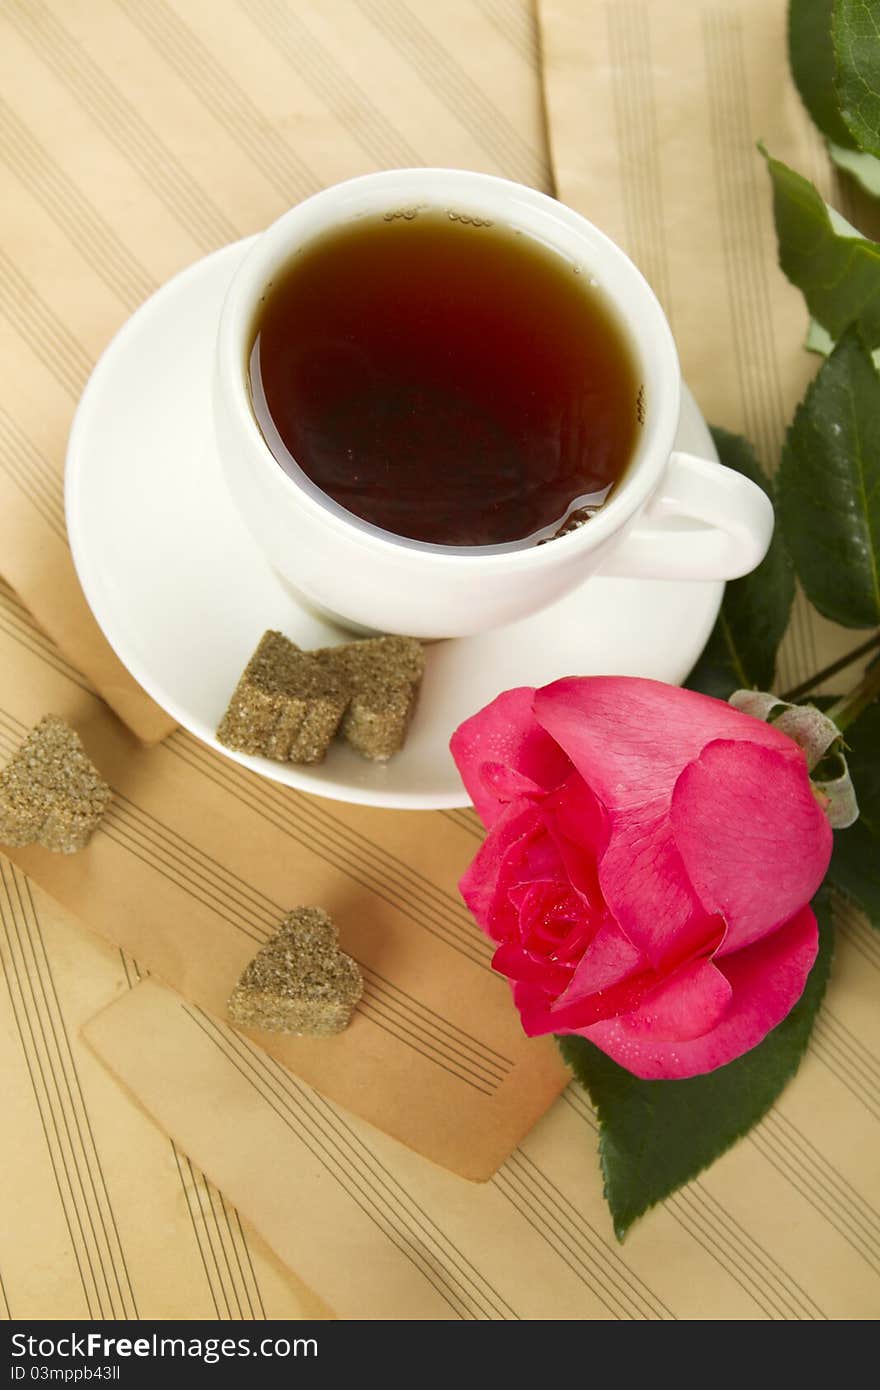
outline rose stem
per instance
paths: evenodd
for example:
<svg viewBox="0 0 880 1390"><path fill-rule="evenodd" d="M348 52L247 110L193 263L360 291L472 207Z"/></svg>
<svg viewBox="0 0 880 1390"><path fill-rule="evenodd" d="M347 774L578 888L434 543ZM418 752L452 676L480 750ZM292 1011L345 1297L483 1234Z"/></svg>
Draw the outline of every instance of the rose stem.
<svg viewBox="0 0 880 1390"><path fill-rule="evenodd" d="M779 698L784 701L792 701L809 692L825 680L835 675L880 645L880 632L851 652L837 660L813 675L799 685L784 693Z"/></svg>
<svg viewBox="0 0 880 1390"><path fill-rule="evenodd" d="M868 669L860 682L850 694L841 698L825 713L842 731L860 715L864 709L880 696L880 663L876 663Z"/></svg>

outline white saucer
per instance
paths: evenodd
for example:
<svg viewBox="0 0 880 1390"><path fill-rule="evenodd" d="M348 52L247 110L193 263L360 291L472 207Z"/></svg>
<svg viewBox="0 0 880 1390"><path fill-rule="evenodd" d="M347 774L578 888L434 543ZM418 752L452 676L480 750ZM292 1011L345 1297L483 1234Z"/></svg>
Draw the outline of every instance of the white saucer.
<svg viewBox="0 0 880 1390"><path fill-rule="evenodd" d="M384 766L365 761L339 743L322 765L305 767L228 753L213 734L241 670L264 630L278 628L306 649L349 637L302 607L268 564L233 509L213 450L210 387L215 330L226 286L249 243L243 240L202 260L166 284L126 324L102 356L82 397L70 439L66 483L67 520L74 561L89 603L110 644L142 687L182 725L207 744L275 781L335 799L387 807L429 809L469 805L447 746L455 726L506 688L524 684L538 686L567 674L638 674L676 683L685 677L701 651L717 614L724 586L718 582L652 582L598 578L535 617L484 635L431 644L418 709L404 750ZM714 458L709 432L692 398L686 394L677 446Z"/></svg>

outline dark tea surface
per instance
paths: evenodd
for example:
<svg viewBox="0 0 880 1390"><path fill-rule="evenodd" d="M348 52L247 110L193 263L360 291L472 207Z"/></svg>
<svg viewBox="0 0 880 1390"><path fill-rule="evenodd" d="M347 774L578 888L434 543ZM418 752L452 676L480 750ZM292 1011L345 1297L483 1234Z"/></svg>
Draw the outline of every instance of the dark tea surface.
<svg viewBox="0 0 880 1390"><path fill-rule="evenodd" d="M293 472L297 465L323 492L356 516L402 537L456 547L543 540L582 521L601 505L625 469L636 443L640 383L632 349L598 288L567 260L523 233L439 210L358 220L305 247L268 289L255 326L250 368L253 403L265 439L283 467Z"/></svg>

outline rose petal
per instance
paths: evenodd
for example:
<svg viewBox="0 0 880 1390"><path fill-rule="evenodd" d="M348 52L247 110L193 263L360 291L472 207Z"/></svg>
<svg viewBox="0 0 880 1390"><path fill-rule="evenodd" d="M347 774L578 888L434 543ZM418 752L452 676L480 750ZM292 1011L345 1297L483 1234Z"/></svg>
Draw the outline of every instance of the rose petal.
<svg viewBox="0 0 880 1390"><path fill-rule="evenodd" d="M769 725L733 709L726 702L661 682L633 677L567 677L534 692L532 703L536 720L564 750L580 774L610 810L644 803L646 788L652 798L671 791L683 767L695 758L708 741L720 738L741 740L794 753L792 741Z"/></svg>
<svg viewBox="0 0 880 1390"><path fill-rule="evenodd" d="M607 819L601 804L579 774L573 772L557 790L544 798L541 809L548 832L556 845L570 881L594 911L604 911L605 906L598 878L598 863L605 851L608 841Z"/></svg>
<svg viewBox="0 0 880 1390"><path fill-rule="evenodd" d="M672 977L662 978L649 971L626 968L622 958L618 964L623 967L614 981L609 980L597 991L581 990L581 998L570 988L545 1010L531 1009L528 1025L523 1021L526 1032L549 1031L586 1033L586 1028L601 1020L616 1019L631 1037L653 1041L682 1040L701 1036L719 1023L730 1001L731 987L724 975L706 960L693 961L680 968Z"/></svg>
<svg viewBox="0 0 880 1390"><path fill-rule="evenodd" d="M542 993L551 997L566 987L571 975L570 969L557 966L545 959L537 959L526 952L514 942L503 942L493 956L492 967L511 981L520 981L538 986Z"/></svg>
<svg viewBox="0 0 880 1390"><path fill-rule="evenodd" d="M801 995L818 950L818 931L815 916L807 906L775 932L718 962L718 969L727 979L732 989L730 1003L719 1024L703 1036L687 1041L665 1041L639 1036L637 1022L624 1016L578 1030L623 1067L644 1079L681 1079L712 1071L749 1051L786 1017Z"/></svg>
<svg viewBox="0 0 880 1390"><path fill-rule="evenodd" d="M490 831L459 883L459 891L478 924L492 939L499 941L517 937L517 915L508 897L511 886L520 880L516 873L511 877L511 866L517 862L517 857L527 853L529 844L539 835L548 837L539 813L532 805L515 804L505 808Z"/></svg>
<svg viewBox="0 0 880 1390"><path fill-rule="evenodd" d="M517 688L503 693L481 711L462 723L452 736L450 748L466 789L485 825L492 826L505 806L515 797L552 790L562 782L571 770L569 760L554 741L535 721L532 706L535 691L531 688Z"/></svg>
<svg viewBox="0 0 880 1390"><path fill-rule="evenodd" d="M616 816L609 845L599 865L599 881L605 900L626 933L653 967L671 969L697 954L706 954L711 939L718 934L717 919L708 913L690 885L683 862L673 840L667 809L650 807Z"/></svg>
<svg viewBox="0 0 880 1390"><path fill-rule="evenodd" d="M535 718L559 744L605 808L610 841L598 869L603 896L626 934L654 966L673 966L704 949L716 925L691 886L672 833L669 811L674 786L683 768L697 757L706 743L720 737L779 750L784 757L803 760L799 750L785 735L718 700L655 681L621 677L565 678L534 693Z"/></svg>
<svg viewBox="0 0 880 1390"><path fill-rule="evenodd" d="M536 958L545 959L565 968L567 982L578 959L596 931L597 920L564 878L555 877L516 885L509 890L508 897L518 916L518 937L523 949Z"/></svg>
<svg viewBox="0 0 880 1390"><path fill-rule="evenodd" d="M733 990L726 976L710 961L702 960L692 962L665 979L658 988L652 990L634 1012L623 1016L619 1021L629 1037L650 1041L679 1042L702 1037L719 1024L730 1004Z"/></svg>
<svg viewBox="0 0 880 1390"><path fill-rule="evenodd" d="M514 999L521 1012L524 1030L531 1036L552 1032L579 1030L590 1023L634 1009L645 995L657 987L657 976L645 969L643 960L612 918L606 916L574 971L568 970L565 979L556 974L553 962L546 962L538 969L527 968L519 957L502 945L493 959L493 966L514 980Z"/></svg>
<svg viewBox="0 0 880 1390"><path fill-rule="evenodd" d="M575 970L567 989L559 1001L560 1006L576 1003L587 996L604 990L639 971L644 971L644 962L638 950L634 947L613 918L608 915Z"/></svg>
<svg viewBox="0 0 880 1390"><path fill-rule="evenodd" d="M723 956L744 948L789 919L814 896L827 871L833 845L832 830L814 795L803 756L796 760L773 749L716 739L681 773L672 795L671 819L675 841L692 884L707 910L723 914L728 930L718 955Z"/></svg>
<svg viewBox="0 0 880 1390"><path fill-rule="evenodd" d="M655 976L641 975L625 979L600 992L587 995L572 1004L563 1005L555 1002L540 985L517 980L512 982L514 1001L520 1012L523 1029L528 1036L537 1036L552 1032L584 1032L601 1020L614 1019L621 1014L627 1014L637 1007L656 982Z"/></svg>

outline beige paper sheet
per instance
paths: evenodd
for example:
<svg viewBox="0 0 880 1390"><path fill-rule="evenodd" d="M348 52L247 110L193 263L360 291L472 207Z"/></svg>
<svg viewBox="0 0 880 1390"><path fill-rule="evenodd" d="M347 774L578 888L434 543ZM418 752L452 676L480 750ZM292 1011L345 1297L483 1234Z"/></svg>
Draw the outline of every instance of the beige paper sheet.
<svg viewBox="0 0 880 1390"><path fill-rule="evenodd" d="M263 1243L230 1203L109 1076L79 1039L80 1024L136 986L140 975L134 961L84 929L7 861L0 860L0 1063L4 1118L0 1131L0 1315L5 1319L244 1319L328 1317L330 1311Z"/></svg>
<svg viewBox="0 0 880 1390"><path fill-rule="evenodd" d="M635 1228L622 1248L615 1243L601 1193L595 1119L581 1092L572 1086L485 1186L470 1184L420 1159L322 1099L230 1029L148 981L86 1025L86 1039L168 1134L208 1172L279 1254L345 1318L661 1320L674 1318L734 1320L874 1319L880 1312L880 1218L877 1211L877 1113L873 1091L855 1081L862 1052L851 1050L851 1031L876 1014L860 955L844 940L822 1025L803 1069L770 1116L743 1143Z"/></svg>
<svg viewBox="0 0 880 1390"><path fill-rule="evenodd" d="M62 658L6 591L0 597L0 705L13 715L2 748L47 707L67 711L125 779L112 826L74 869L32 851L28 866L113 942L133 936L156 949L163 972L210 1014L221 994L204 953L265 929L266 900L288 903L279 855L312 886L332 881L340 916L368 895L380 931L424 941L443 958L468 924L454 894L454 877L478 841L472 817L431 816L439 871L425 882L409 875L407 819L280 795L176 733L165 748L144 755L88 693L82 669L141 738L157 737L154 710L106 664L107 651L77 597L61 528L60 465L73 406L95 356L128 313L175 270L224 242L260 227L315 186L372 168L423 161L481 168L549 188L532 6L519 0L170 0L1 0L0 14L0 193L5 211L0 273L0 351L6 388L0 420L0 567L77 666ZM803 1073L759 1131L636 1230L621 1255L611 1240L596 1176L594 1131L582 1099L570 1089L486 1187L466 1185L329 1106L381 1161L406 1229L349 1250L351 1268L396 1271L386 1246L417 1241L420 1269L443 1270L442 1309L416 1279L427 1316L519 1316L626 1317L876 1317L880 1179L876 1165L880 1040L876 1032L877 938L854 914L843 923L831 999ZM793 351L803 325L798 299L775 271L765 178L750 143L759 134L826 186L823 157L787 84L781 40L784 0L725 0L683 8L671 0L541 0L547 107L560 194L621 240L648 273L672 315L688 376L710 418L749 429L769 463L806 362ZM181 1106L188 1076L228 1090L230 1127L251 1106L192 1033L170 1079L133 1064L181 1006L152 986L140 987L96 1023L106 1059L292 1265L345 1317L360 1307L345 1270L329 1269L273 1218L289 1197L286 1175L263 1189L224 1161L235 1149L212 1115ZM38 1019L33 1002L22 1007L24 1037L0 997L0 1020L17 1073L16 1112L29 1127L32 1163L17 1168L16 1198L55 1230L54 1258L76 1264L63 1180L48 1177L55 1155L23 1048ZM0 1287L15 1315L82 1316L85 1294L51 1275L22 1225L0 1225ZM131 1120L120 1126L113 1212L126 1229L126 1259L149 1262L150 1222L136 1212L143 1190L142 1138ZM788 684L852 642L799 609L784 649L783 679ZM95 944L74 928L61 935L70 985L95 973ZM174 1262L192 1217L178 1198L177 1220L149 1186ZM303 1193L329 1200L313 1157L300 1173ZM202 1316L211 1290L194 1279L190 1315L182 1289L179 1316ZM401 1191L455 1248L427 1237ZM297 1087L264 1052L248 1054ZM409 1292L382 1305L412 1309Z"/></svg>
<svg viewBox="0 0 880 1390"><path fill-rule="evenodd" d="M0 590L0 753L5 761L28 728L49 710L69 719L114 790L114 800L87 852L55 856L37 847L8 851L11 858L68 909L201 1007L222 1019L229 994L246 963L296 904L325 906L340 926L342 944L363 966L366 992L351 1026L337 1038L318 1040L263 1035L265 1048L318 1089L429 1157L472 1179L486 1179L560 1091L566 1074L551 1041L524 1038L505 983L490 970L490 946L480 934L457 896L456 881L480 842L468 813L389 813L331 803L270 784L207 749L181 730L152 750L140 747L43 637L9 591Z"/></svg>

